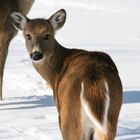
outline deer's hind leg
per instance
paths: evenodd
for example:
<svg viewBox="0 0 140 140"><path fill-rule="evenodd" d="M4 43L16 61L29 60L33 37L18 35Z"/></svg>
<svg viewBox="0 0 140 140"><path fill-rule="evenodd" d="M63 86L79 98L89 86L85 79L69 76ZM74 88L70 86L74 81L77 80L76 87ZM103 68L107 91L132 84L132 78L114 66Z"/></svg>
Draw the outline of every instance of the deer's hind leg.
<svg viewBox="0 0 140 140"><path fill-rule="evenodd" d="M63 139L64 140L82 140L82 120L81 111L80 94L80 84L76 82L72 79L73 80L70 80L69 84L63 82L59 84L58 94L55 97L57 101L57 107L59 114L59 124L61 131Z"/></svg>
<svg viewBox="0 0 140 140"><path fill-rule="evenodd" d="M115 138L115 132L112 131L114 130L111 130L107 132L103 132L98 129L96 129L95 132L95 136L96 140L114 140Z"/></svg>
<svg viewBox="0 0 140 140"><path fill-rule="evenodd" d="M62 104L61 102L61 109L59 113L59 123L63 139L64 140L81 140L82 130L81 119L80 108L78 108L78 106L80 107L78 102L74 101L69 101L68 103L66 99Z"/></svg>

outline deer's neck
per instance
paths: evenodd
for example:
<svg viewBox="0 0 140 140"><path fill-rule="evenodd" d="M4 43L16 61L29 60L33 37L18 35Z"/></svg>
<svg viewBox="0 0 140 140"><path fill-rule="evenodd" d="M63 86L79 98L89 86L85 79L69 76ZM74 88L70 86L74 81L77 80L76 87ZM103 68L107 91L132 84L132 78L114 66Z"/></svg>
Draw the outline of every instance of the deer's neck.
<svg viewBox="0 0 140 140"><path fill-rule="evenodd" d="M39 61L41 62L35 63L33 61L33 65L35 68L45 80L49 86L51 86L53 88L61 70L61 68L66 57L69 51L70 50L63 47L56 41L54 45L55 45L54 49L55 48L51 54L46 54L43 59L44 60Z"/></svg>

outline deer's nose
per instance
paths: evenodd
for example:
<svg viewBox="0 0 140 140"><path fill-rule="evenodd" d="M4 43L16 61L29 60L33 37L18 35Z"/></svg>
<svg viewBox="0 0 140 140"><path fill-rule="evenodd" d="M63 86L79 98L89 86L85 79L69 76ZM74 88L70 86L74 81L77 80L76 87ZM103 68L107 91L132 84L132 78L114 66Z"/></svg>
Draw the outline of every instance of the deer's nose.
<svg viewBox="0 0 140 140"><path fill-rule="evenodd" d="M43 58L43 54L39 52L36 51L36 52L31 53L30 56L32 60L37 61L38 61Z"/></svg>

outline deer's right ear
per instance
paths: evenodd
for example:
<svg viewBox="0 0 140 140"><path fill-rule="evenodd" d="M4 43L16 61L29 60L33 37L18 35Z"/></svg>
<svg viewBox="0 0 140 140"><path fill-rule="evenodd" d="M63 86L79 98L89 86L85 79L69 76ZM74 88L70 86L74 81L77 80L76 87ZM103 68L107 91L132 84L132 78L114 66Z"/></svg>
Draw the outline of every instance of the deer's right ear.
<svg viewBox="0 0 140 140"><path fill-rule="evenodd" d="M58 11L49 18L49 20L52 26L55 31L59 29L64 25L66 18L66 11L63 9L62 9Z"/></svg>
<svg viewBox="0 0 140 140"><path fill-rule="evenodd" d="M24 15L18 12L11 12L11 19L12 23L15 27L16 28L23 31L28 20L28 18Z"/></svg>

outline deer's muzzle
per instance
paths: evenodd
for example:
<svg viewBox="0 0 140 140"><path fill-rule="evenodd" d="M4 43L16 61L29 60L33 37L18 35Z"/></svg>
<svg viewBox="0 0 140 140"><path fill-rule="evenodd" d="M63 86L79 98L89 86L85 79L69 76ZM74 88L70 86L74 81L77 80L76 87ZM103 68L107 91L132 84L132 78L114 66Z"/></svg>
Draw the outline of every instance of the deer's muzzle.
<svg viewBox="0 0 140 140"><path fill-rule="evenodd" d="M43 58L43 54L39 52L35 51L37 52L34 52L30 54L30 58L35 61L38 61Z"/></svg>

